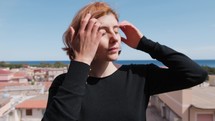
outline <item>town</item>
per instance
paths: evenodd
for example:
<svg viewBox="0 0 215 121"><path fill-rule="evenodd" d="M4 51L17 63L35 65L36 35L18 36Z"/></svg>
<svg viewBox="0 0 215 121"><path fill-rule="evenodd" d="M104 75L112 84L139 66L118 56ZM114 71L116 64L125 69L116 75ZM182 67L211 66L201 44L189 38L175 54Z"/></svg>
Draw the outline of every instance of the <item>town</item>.
<svg viewBox="0 0 215 121"><path fill-rule="evenodd" d="M48 98L48 91L55 77L63 73L67 73L68 65L59 66L53 67L41 67L25 65L20 66L22 67L16 67L12 68L8 67L0 67L0 121L40 121L46 109L47 102ZM210 74L207 80L203 83L195 87L178 91L156 95L152 96L147 111L147 120L152 121L215 121L215 102L215 75Z"/></svg>

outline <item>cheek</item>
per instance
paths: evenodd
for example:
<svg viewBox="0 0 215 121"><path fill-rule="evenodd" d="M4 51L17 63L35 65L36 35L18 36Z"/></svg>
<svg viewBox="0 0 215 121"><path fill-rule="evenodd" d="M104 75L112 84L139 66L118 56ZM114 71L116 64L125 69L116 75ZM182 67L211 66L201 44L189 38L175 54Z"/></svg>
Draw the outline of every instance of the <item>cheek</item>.
<svg viewBox="0 0 215 121"><path fill-rule="evenodd" d="M108 45L108 38L104 36L100 39L99 48L98 46L99 49L106 48Z"/></svg>
<svg viewBox="0 0 215 121"><path fill-rule="evenodd" d="M117 36L118 43L121 45L121 37L119 33Z"/></svg>
<svg viewBox="0 0 215 121"><path fill-rule="evenodd" d="M121 35L119 33L117 36L118 41L121 42Z"/></svg>
<svg viewBox="0 0 215 121"><path fill-rule="evenodd" d="M106 35L104 35L100 40L99 47L103 47L104 48L108 47L109 43L109 37ZM120 34L117 34L117 39L119 44L121 44L121 38Z"/></svg>

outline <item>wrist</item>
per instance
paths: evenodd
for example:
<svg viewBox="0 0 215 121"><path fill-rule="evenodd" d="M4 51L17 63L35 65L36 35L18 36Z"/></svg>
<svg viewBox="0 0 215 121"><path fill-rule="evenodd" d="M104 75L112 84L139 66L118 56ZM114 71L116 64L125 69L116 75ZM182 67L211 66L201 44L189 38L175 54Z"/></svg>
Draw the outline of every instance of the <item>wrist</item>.
<svg viewBox="0 0 215 121"><path fill-rule="evenodd" d="M76 61L84 63L88 65L90 65L92 61L90 59L82 58L78 58L78 57L73 60Z"/></svg>

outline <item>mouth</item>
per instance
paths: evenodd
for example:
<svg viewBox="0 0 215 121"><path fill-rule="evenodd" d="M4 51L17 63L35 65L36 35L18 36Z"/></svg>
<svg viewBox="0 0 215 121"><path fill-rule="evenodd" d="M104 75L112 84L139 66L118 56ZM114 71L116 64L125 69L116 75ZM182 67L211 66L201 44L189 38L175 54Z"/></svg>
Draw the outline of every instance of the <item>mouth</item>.
<svg viewBox="0 0 215 121"><path fill-rule="evenodd" d="M108 49L108 52L112 54L114 53L118 53L120 49L117 47L112 47Z"/></svg>

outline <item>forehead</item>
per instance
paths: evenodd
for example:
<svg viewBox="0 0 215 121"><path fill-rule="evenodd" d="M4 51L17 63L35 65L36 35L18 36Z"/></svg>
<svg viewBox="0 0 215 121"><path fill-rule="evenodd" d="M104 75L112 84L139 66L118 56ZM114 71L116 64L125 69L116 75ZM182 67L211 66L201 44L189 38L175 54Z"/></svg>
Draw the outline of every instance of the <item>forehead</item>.
<svg viewBox="0 0 215 121"><path fill-rule="evenodd" d="M108 14L103 16L102 16L98 18L98 20L102 25L107 26L113 26L118 25L118 21L117 20L113 14Z"/></svg>

